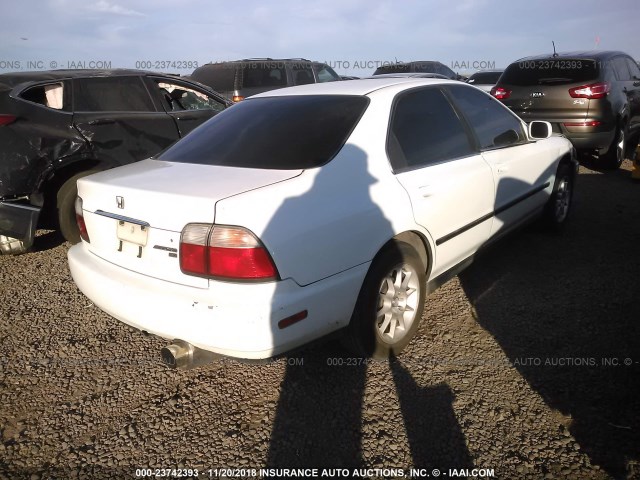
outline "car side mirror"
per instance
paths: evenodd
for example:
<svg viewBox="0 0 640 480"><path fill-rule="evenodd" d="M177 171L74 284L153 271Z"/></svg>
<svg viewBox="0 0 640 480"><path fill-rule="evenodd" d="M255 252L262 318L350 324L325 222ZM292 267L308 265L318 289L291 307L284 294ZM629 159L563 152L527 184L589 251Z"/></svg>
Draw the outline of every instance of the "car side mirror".
<svg viewBox="0 0 640 480"><path fill-rule="evenodd" d="M545 139L550 137L552 133L552 127L550 123L546 121L531 121L528 126L528 133L530 138L535 139Z"/></svg>

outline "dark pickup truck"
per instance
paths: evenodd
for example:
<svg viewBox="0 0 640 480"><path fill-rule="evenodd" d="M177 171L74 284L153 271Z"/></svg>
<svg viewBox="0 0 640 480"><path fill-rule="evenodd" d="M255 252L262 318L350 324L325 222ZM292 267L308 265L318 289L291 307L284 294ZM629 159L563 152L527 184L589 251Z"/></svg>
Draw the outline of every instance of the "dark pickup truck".
<svg viewBox="0 0 640 480"><path fill-rule="evenodd" d="M114 70L64 70L0 74L0 254L21 254L31 247L40 216L47 218L69 242L79 242L74 209L77 179L88 174L147 158L158 153L202 123L231 105L229 101L204 85L175 76L142 71L118 69Z"/></svg>

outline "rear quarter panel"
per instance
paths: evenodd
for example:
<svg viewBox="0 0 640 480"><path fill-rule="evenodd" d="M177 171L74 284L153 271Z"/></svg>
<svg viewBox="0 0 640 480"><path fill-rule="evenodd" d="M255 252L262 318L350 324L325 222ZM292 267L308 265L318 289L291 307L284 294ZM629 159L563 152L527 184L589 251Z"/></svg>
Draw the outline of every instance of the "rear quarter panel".
<svg viewBox="0 0 640 480"><path fill-rule="evenodd" d="M240 225L249 228L262 240L272 256L282 278L293 278L298 284L305 285L372 260L383 245L398 233L409 230L424 231L414 223L409 197L392 174L386 155L385 147L390 99L379 102L372 102L347 143L336 157L323 167L306 171L297 178L222 200L216 206L216 224Z"/></svg>

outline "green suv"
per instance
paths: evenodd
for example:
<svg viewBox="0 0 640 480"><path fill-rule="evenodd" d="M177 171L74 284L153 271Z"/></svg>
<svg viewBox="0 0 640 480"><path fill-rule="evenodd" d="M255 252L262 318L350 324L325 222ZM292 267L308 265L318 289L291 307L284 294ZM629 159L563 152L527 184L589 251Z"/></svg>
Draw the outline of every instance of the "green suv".
<svg viewBox="0 0 640 480"><path fill-rule="evenodd" d="M605 167L614 169L620 166L626 154L633 152L640 136L640 68L630 56L622 52L608 51L587 51L525 57L510 64L490 93L526 121L539 120L549 121L554 131L565 135L580 152L596 155Z"/></svg>

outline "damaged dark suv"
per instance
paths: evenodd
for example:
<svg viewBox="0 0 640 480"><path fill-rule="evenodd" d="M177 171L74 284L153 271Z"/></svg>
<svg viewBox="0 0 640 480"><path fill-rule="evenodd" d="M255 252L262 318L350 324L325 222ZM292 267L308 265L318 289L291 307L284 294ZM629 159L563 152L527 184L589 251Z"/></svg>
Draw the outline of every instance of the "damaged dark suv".
<svg viewBox="0 0 640 480"><path fill-rule="evenodd" d="M77 179L92 173L147 158L158 153L208 119L229 106L230 102L206 86L174 76L131 70L59 70L44 72L19 72L0 75L0 253L21 254L31 247L40 216L57 228L66 240L77 244L79 238L74 209Z"/></svg>

